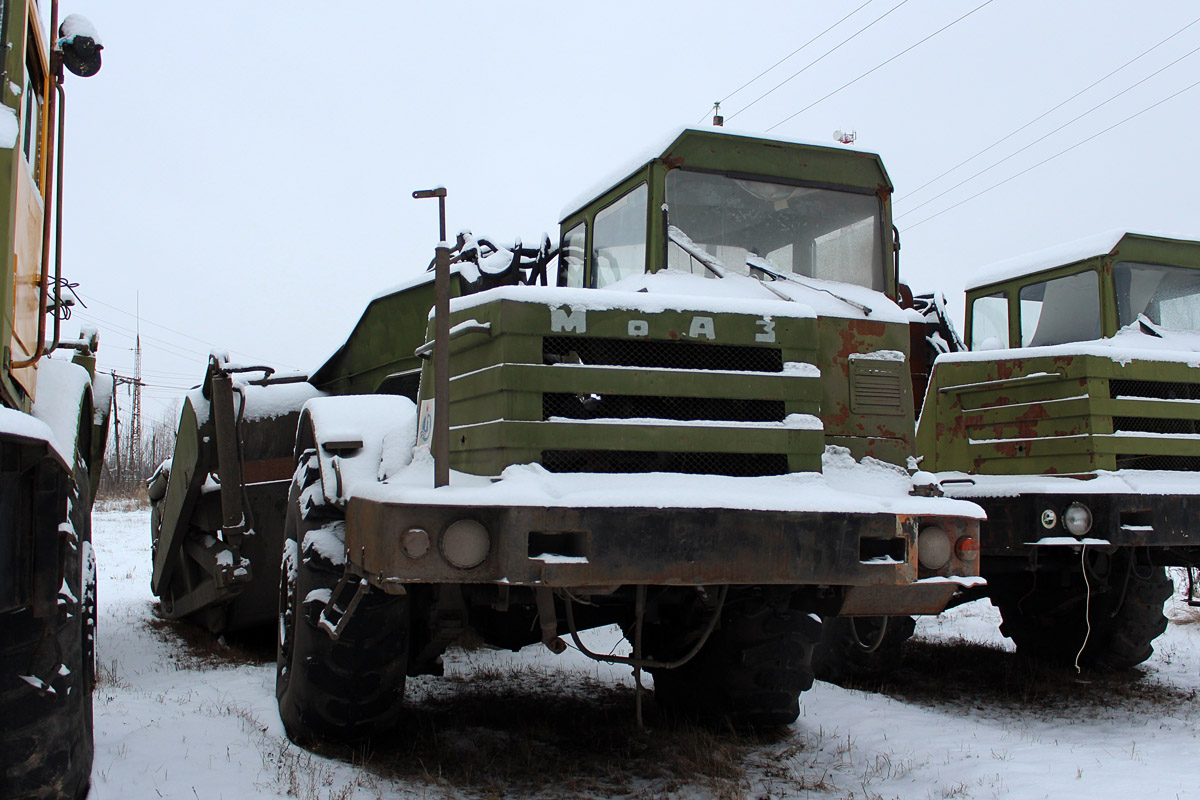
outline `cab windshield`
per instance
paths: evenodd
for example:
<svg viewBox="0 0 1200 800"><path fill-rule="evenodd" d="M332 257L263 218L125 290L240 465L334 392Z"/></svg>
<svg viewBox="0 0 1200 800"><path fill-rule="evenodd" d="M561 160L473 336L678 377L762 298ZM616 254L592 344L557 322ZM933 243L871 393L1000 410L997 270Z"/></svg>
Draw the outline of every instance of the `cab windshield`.
<svg viewBox="0 0 1200 800"><path fill-rule="evenodd" d="M748 274L747 257L767 259L778 272L858 285L883 292L886 286L881 229L881 203L875 195L776 183L675 169L666 176L666 195L669 224L680 229L698 247L712 255L728 270ZM668 246L667 267L710 277L714 273L673 240Z"/></svg>
<svg viewBox="0 0 1200 800"><path fill-rule="evenodd" d="M1200 270L1195 269L1128 262L1118 262L1113 269L1120 326L1129 325L1142 315L1164 328L1200 332Z"/></svg>

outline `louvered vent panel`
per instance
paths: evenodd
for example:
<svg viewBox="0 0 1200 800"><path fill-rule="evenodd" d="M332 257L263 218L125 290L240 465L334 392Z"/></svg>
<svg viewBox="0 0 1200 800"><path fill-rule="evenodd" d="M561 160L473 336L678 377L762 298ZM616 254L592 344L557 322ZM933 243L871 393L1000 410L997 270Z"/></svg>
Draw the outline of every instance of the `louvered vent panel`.
<svg viewBox="0 0 1200 800"><path fill-rule="evenodd" d="M851 411L856 414L879 414L894 415L903 413L903 381L908 377L903 373L905 363L867 360L852 360L851 364L850 387Z"/></svg>

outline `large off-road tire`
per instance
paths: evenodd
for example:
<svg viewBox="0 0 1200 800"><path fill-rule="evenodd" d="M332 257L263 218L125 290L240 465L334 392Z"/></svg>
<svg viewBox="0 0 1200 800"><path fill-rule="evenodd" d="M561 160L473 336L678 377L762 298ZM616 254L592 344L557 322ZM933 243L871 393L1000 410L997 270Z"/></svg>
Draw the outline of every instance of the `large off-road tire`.
<svg viewBox="0 0 1200 800"><path fill-rule="evenodd" d="M813 668L817 679L838 684L859 681L881 680L899 668L904 646L915 630L915 620L910 616L887 617L828 617L823 620L821 640L813 652Z"/></svg>
<svg viewBox="0 0 1200 800"><path fill-rule="evenodd" d="M0 615L0 795L8 800L49 799L81 800L88 794L93 757L92 692L94 681L95 592L94 567L90 544L90 490L85 466L78 466L66 501L68 526L64 525L63 584L59 591L56 614L46 619L35 618L31 606Z"/></svg>
<svg viewBox="0 0 1200 800"><path fill-rule="evenodd" d="M1163 633L1168 624L1162 608L1173 592L1173 584L1165 568L1131 565L1128 558L1120 558L1107 577L1107 585L1097 592L1097 577L1091 577L1092 591L1090 599L1080 569L1067 576L1039 575L1035 584L1033 573L1023 576L1023 581L993 591L992 601L1000 610L1003 620L999 630L1015 643L1019 655L1059 665L1073 665L1078 654L1079 665L1095 669L1116 671L1129 669L1147 660L1153 653L1152 641Z"/></svg>
<svg viewBox="0 0 1200 800"><path fill-rule="evenodd" d="M736 728L767 728L788 725L799 716L799 694L811 687L814 677L811 664L812 650L820 637L820 618L791 606L791 591L785 588L757 587L730 591L718 627L693 659L677 669L652 669L655 700L666 712L712 724L729 724ZM679 654L650 651L660 661Z"/></svg>
<svg viewBox="0 0 1200 800"><path fill-rule="evenodd" d="M320 478L314 451L307 451L300 461L290 491L282 558L276 689L280 715L289 739L301 745L319 740L354 742L390 732L401 716L409 649L409 604L406 596L392 596L373 589L364 596L336 642L319 624L344 569L344 518L339 510L324 504L320 494ZM358 582L351 579L341 597L333 598L336 608L346 608Z"/></svg>

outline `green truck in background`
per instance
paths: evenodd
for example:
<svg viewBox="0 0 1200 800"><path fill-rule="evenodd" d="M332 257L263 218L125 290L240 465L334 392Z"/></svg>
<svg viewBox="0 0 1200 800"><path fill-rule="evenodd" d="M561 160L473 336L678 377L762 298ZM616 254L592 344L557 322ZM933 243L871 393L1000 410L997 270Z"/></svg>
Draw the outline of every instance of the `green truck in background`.
<svg viewBox="0 0 1200 800"><path fill-rule="evenodd" d="M164 615L227 631L268 622L278 629L277 691L281 716L293 740L355 740L388 731L400 721L406 676L442 673L441 654L468 630L497 648L541 643L560 653L568 636L584 654L652 674L656 702L669 712L753 726L790 724L813 677L812 652L826 621L861 615L937 613L978 580L978 507L915 487L908 467L916 439L909 355L914 323L900 306L889 180L876 154L706 130L685 130L563 211L559 244L503 247L465 233L437 248L451 300L439 321L436 277L425 275L373 299L345 343L305 380L213 359L203 386L191 394L183 410L175 455L152 479L155 590ZM603 625L620 625L631 647L626 654L593 653L579 633ZM435 398L438 355L447 358L449 391ZM445 200L444 189L417 193Z"/></svg>
<svg viewBox="0 0 1200 800"><path fill-rule="evenodd" d="M95 563L90 540L90 513L102 466L112 394L112 380L95 379L97 332L85 329L75 341L60 335L71 306L62 272L63 67L86 78L100 69L102 45L91 23L74 14L59 22L57 0L52 1L49 30L57 36L48 40L36 0L0 1L0 36L4 44L3 100L0 104L0 209L0 251L6 280L0 282L3 339L0 360L0 797L78 800L89 792L93 750L92 711L96 625Z"/></svg>
<svg viewBox="0 0 1200 800"><path fill-rule="evenodd" d="M1167 626L1162 607L1174 589L1165 567L1200 564L1200 271L1200 242L1117 231L995 267L967 289L966 336L971 351L945 353L936 359L918 424L917 443L923 469L937 472L946 495L977 501L988 513L981 530L981 555L987 587L975 590L990 597L1003 616L1002 632L1016 643L1018 652L1054 662L1112 669L1129 669L1152 655L1152 642Z"/></svg>

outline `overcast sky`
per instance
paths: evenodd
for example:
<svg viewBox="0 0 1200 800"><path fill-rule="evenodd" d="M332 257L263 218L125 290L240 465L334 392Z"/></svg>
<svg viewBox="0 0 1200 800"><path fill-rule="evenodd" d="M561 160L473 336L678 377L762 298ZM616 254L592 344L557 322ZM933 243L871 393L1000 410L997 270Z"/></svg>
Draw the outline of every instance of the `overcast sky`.
<svg viewBox="0 0 1200 800"><path fill-rule="evenodd" d="M159 417L187 387L200 380L209 350L227 349L239 360L311 371L340 343L370 297L426 268L436 237L436 203L411 199L412 189L446 185L450 227L507 239L556 235L560 207L629 157L683 125L707 124L718 98L730 128L833 143L834 130L855 130L856 147L880 153L894 182L904 278L916 291L942 289L961 317L963 284L972 273L998 260L1112 228L1173 232L1200 239L1196 193L1200 52L1200 7L1192 0L855 0L727 3L689 2L399 2L62 0L62 14L83 13L95 23L105 43L103 71L91 80L68 75L64 270L89 305L66 325L70 335L82 320L101 328L100 368L132 374L134 315L140 305L146 414ZM1173 39L1034 123L1035 119L1177 32ZM918 188L1031 121L1028 127L934 184ZM852 12L849 18L739 92L740 87Z"/></svg>

